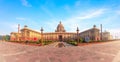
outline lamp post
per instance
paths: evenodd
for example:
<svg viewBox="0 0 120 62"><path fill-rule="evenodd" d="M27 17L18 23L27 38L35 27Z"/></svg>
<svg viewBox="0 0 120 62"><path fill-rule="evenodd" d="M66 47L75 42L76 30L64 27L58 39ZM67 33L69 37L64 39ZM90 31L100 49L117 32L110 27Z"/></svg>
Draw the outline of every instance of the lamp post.
<svg viewBox="0 0 120 62"><path fill-rule="evenodd" d="M77 41L79 44L79 29L78 26L76 32L77 30Z"/></svg>
<svg viewBox="0 0 120 62"><path fill-rule="evenodd" d="M104 40L102 39L103 37L102 28L102 24L100 24L101 28L101 40Z"/></svg>
<svg viewBox="0 0 120 62"><path fill-rule="evenodd" d="M18 36L16 37L18 37L17 41L19 41L19 34L20 28L20 24L18 24Z"/></svg>
<svg viewBox="0 0 120 62"><path fill-rule="evenodd" d="M41 40L43 46L43 29L42 26L40 30L41 32Z"/></svg>

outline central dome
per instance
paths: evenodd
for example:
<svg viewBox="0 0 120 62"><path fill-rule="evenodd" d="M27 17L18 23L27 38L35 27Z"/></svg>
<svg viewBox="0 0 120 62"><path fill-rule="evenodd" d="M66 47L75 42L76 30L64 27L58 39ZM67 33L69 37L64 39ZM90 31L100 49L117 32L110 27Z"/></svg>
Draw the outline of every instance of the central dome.
<svg viewBox="0 0 120 62"><path fill-rule="evenodd" d="M64 26L62 25L61 20L57 27L57 30L54 32L65 32Z"/></svg>

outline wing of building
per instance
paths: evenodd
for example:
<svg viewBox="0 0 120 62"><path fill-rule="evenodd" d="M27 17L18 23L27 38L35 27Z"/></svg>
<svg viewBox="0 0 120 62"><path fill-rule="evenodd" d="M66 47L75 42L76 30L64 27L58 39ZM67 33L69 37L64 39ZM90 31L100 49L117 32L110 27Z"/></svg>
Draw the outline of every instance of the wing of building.
<svg viewBox="0 0 120 62"><path fill-rule="evenodd" d="M90 38L88 39L95 41L100 40L100 32L98 31L100 31L97 27L96 29L96 25L94 25L93 28L92 28L80 33L80 37L84 39L86 38Z"/></svg>
<svg viewBox="0 0 120 62"><path fill-rule="evenodd" d="M66 30L64 28L63 24L60 22L57 27L55 31L56 32L39 32L31 29L26 26L23 26L25 27L21 29L19 33L19 31L17 32L11 32L11 35L10 40L13 41L27 41L25 40L32 41L37 41L42 39L47 40L60 41L64 41L66 39L71 38L69 39L73 39L77 38L77 32L75 29L75 32L66 32ZM80 35L78 36L84 39L86 38L84 37L88 37L92 40L96 40L94 41L100 40L99 30L100 29L96 28L95 24L94 27L90 29L80 33L78 33ZM44 29L40 30L43 31L43 30Z"/></svg>

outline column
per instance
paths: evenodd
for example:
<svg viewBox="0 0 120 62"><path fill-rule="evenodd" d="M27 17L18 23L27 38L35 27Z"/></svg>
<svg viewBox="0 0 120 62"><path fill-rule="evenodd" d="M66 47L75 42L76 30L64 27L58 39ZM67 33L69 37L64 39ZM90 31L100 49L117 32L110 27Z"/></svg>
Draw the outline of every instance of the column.
<svg viewBox="0 0 120 62"><path fill-rule="evenodd" d="M40 32L41 30L41 40L43 46L43 29L42 26Z"/></svg>
<svg viewBox="0 0 120 62"><path fill-rule="evenodd" d="M78 26L76 32L77 30L77 41L79 44L79 29Z"/></svg>

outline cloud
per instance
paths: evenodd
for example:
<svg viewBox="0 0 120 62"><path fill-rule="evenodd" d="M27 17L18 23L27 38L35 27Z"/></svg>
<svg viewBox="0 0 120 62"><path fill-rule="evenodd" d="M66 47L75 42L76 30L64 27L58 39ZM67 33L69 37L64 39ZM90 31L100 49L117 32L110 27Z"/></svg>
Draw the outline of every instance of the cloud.
<svg viewBox="0 0 120 62"><path fill-rule="evenodd" d="M32 7L32 5L30 3L29 4L27 0L21 0L23 6L28 7Z"/></svg>
<svg viewBox="0 0 120 62"><path fill-rule="evenodd" d="M70 9L69 5L65 5L64 8L65 10L69 11Z"/></svg>
<svg viewBox="0 0 120 62"><path fill-rule="evenodd" d="M117 11L115 12L120 15L120 10L119 10Z"/></svg>
<svg viewBox="0 0 120 62"><path fill-rule="evenodd" d="M101 15L105 12L105 9L98 9L100 10L95 10L90 12L86 12L82 15L75 15L72 17L68 18L68 20L72 20L73 21L77 20L81 20L93 18L97 17Z"/></svg>
<svg viewBox="0 0 120 62"><path fill-rule="evenodd" d="M20 20L25 21L26 19L27 18L17 17L15 18L18 20Z"/></svg>
<svg viewBox="0 0 120 62"><path fill-rule="evenodd" d="M95 11L91 10L89 12L85 12L83 15L79 14L72 14L75 15L68 18L67 18L62 22L66 25L65 26L69 31L74 32L75 32L77 27L82 28L83 28L82 25L88 25L90 24L88 23L80 22L84 20L89 20L89 19L101 16L103 13L104 15L105 9L99 9L97 10L93 10ZM87 26L83 27L85 28Z"/></svg>
<svg viewBox="0 0 120 62"><path fill-rule="evenodd" d="M72 11L70 6L66 4L66 5L63 6L63 9L69 14L73 13L73 11Z"/></svg>
<svg viewBox="0 0 120 62"><path fill-rule="evenodd" d="M6 35L6 33L2 31L0 31L0 35Z"/></svg>
<svg viewBox="0 0 120 62"><path fill-rule="evenodd" d="M105 9L98 9L100 10L96 10L89 13L86 13L87 15L79 17L76 18L81 19L87 19L97 17L104 13Z"/></svg>
<svg viewBox="0 0 120 62"><path fill-rule="evenodd" d="M75 7L81 6L80 5L80 0L79 0L75 2Z"/></svg>
<svg viewBox="0 0 120 62"><path fill-rule="evenodd" d="M110 29L106 30L109 31L111 35L112 35L114 39L117 38L119 38L120 40L120 28L116 28L114 29Z"/></svg>
<svg viewBox="0 0 120 62"><path fill-rule="evenodd" d="M82 15L78 14L79 15L75 15L72 17L68 18L68 20L76 21L77 20L82 20L94 18L99 16L103 14L104 14L105 10L106 9L97 9L99 10L89 11L91 12L86 12Z"/></svg>
<svg viewBox="0 0 120 62"><path fill-rule="evenodd" d="M17 25L19 25L15 22L7 21L3 21L0 25L4 26L2 27L0 27L1 34L4 35L8 34L8 35L12 32L17 32Z"/></svg>
<svg viewBox="0 0 120 62"><path fill-rule="evenodd" d="M110 29L108 30L112 33L120 33L120 28L115 28L117 29Z"/></svg>
<svg viewBox="0 0 120 62"><path fill-rule="evenodd" d="M57 18L53 15L53 13L49 11L51 10L49 10L43 6L41 6L41 9L51 17L53 18Z"/></svg>
<svg viewBox="0 0 120 62"><path fill-rule="evenodd" d="M59 23L58 21L54 20L51 19L51 20L44 22L44 26L42 27L45 29L45 33L46 32L50 31L48 32L54 32L55 31L57 26Z"/></svg>
<svg viewBox="0 0 120 62"><path fill-rule="evenodd" d="M18 25L19 24L13 24L11 26L10 24L10 28L14 31L17 31Z"/></svg>

